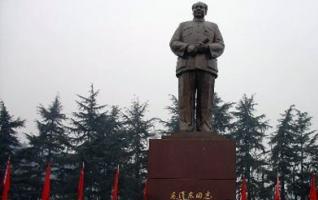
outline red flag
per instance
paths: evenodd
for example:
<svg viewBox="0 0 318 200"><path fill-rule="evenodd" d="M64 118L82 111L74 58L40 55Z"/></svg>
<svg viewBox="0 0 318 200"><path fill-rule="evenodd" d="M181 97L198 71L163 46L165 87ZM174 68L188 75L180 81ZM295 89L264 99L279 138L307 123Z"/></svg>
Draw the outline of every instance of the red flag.
<svg viewBox="0 0 318 200"><path fill-rule="evenodd" d="M311 176L310 189L309 200L318 200L317 195L316 187L315 182L315 176L313 175Z"/></svg>
<svg viewBox="0 0 318 200"><path fill-rule="evenodd" d="M8 198L8 194L10 189L11 177L11 170L10 157L7 162L6 167L5 173L3 181L3 185L2 200L7 200Z"/></svg>
<svg viewBox="0 0 318 200"><path fill-rule="evenodd" d="M277 180L274 191L274 200L280 200L281 199L280 192L281 189L280 184L279 178L277 175Z"/></svg>
<svg viewBox="0 0 318 200"><path fill-rule="evenodd" d="M244 176L242 181L241 188L241 200L247 200L247 185L245 177Z"/></svg>
<svg viewBox="0 0 318 200"><path fill-rule="evenodd" d="M148 194L148 182L146 179L144 187L144 200L148 200L147 194L148 196L147 192Z"/></svg>
<svg viewBox="0 0 318 200"><path fill-rule="evenodd" d="M46 169L46 171L44 183L42 193L42 200L49 200L50 198L50 180L51 168L49 163Z"/></svg>
<svg viewBox="0 0 318 200"><path fill-rule="evenodd" d="M114 178L112 189L112 198L110 199L114 200L118 200L119 184L118 186L119 180L119 166L118 166L115 173Z"/></svg>
<svg viewBox="0 0 318 200"><path fill-rule="evenodd" d="M78 186L78 196L77 200L84 200L84 161L82 167L82 168L80 172L80 176Z"/></svg>

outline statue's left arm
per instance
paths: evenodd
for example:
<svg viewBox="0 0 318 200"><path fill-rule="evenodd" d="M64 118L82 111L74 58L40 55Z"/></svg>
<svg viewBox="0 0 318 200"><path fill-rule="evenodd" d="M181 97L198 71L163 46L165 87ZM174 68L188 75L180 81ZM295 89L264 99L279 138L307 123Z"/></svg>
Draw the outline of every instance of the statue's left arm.
<svg viewBox="0 0 318 200"><path fill-rule="evenodd" d="M212 43L208 43L209 48L211 57L214 58L216 58L220 56L223 52L225 47L224 43L223 38L219 29L217 25L215 25L214 30L214 39Z"/></svg>

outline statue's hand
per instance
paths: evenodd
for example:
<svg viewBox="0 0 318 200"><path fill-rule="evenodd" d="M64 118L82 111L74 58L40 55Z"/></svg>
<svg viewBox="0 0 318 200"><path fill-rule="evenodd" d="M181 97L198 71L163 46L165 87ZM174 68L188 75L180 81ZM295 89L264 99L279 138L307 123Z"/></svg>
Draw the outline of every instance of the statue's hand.
<svg viewBox="0 0 318 200"><path fill-rule="evenodd" d="M198 46L196 45L190 44L187 48L187 53L192 56L196 54L198 51Z"/></svg>
<svg viewBox="0 0 318 200"><path fill-rule="evenodd" d="M200 43L198 47L198 52L201 53L208 53L209 51L209 46L208 45L204 43Z"/></svg>

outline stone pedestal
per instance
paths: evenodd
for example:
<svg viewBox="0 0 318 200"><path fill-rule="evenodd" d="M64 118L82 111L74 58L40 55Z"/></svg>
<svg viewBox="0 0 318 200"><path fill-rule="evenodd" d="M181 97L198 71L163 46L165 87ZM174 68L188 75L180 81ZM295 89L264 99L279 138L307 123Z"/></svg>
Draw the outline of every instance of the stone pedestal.
<svg viewBox="0 0 318 200"><path fill-rule="evenodd" d="M208 200L206 199L223 200L235 200L235 146L234 142L223 137L212 133L177 133L172 136L161 139L156 139L150 140L148 170L148 200L164 200L177 199L175 200L197 199Z"/></svg>

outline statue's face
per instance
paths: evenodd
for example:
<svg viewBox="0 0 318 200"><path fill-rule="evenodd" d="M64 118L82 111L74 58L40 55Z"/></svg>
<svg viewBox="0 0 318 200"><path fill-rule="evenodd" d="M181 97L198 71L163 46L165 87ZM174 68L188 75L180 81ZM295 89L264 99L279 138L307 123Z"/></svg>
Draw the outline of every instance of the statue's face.
<svg viewBox="0 0 318 200"><path fill-rule="evenodd" d="M204 6L205 5L199 4L196 5L192 8L193 12L193 16L196 18L204 18L204 17L206 14L206 10Z"/></svg>

